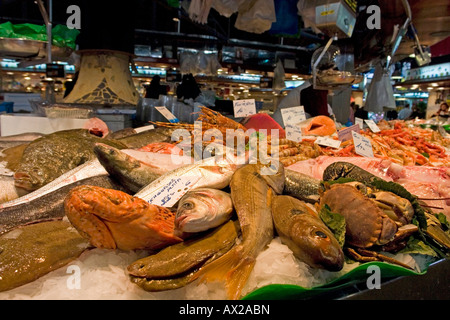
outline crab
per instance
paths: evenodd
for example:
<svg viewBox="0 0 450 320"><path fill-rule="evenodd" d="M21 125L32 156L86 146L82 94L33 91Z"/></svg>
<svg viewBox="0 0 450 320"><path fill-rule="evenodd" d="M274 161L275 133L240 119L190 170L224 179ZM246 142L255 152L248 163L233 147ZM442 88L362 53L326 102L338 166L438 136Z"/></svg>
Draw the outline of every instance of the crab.
<svg viewBox="0 0 450 320"><path fill-rule="evenodd" d="M414 213L413 207L409 201L394 194L386 191L374 192L369 188L359 188L353 184L332 184L322 195L320 201L321 206L326 205L330 207L331 211L336 212L344 216L346 223L346 241L349 246L355 248L350 251L355 258L364 261L371 261L375 258L382 261L386 259L378 254L372 254L368 255L369 248L381 247L382 251L397 251L406 245L406 239L411 235L418 231L418 226L411 224Z"/></svg>

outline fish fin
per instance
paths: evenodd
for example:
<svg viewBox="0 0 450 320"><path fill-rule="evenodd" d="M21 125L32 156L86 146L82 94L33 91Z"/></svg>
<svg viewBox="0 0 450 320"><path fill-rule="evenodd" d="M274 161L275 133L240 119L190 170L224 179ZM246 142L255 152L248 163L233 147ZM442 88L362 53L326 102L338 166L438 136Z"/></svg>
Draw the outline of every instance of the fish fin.
<svg viewBox="0 0 450 320"><path fill-rule="evenodd" d="M227 295L229 299L239 299L243 288L244 287L255 264L255 259L248 257L244 254L241 245L230 250L226 254L200 269L196 277L201 279L199 280L203 282L224 281L227 289Z"/></svg>
<svg viewBox="0 0 450 320"><path fill-rule="evenodd" d="M242 290L246 284L249 277L254 267L256 260L252 258L248 257L240 261L240 263L234 268L228 272L226 285L227 289L227 295L229 299L236 300L240 298Z"/></svg>

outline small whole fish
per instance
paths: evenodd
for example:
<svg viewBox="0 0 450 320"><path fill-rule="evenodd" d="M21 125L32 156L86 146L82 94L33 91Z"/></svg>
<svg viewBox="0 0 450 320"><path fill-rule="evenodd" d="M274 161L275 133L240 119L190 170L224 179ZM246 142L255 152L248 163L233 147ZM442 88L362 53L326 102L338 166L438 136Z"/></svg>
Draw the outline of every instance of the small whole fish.
<svg viewBox="0 0 450 320"><path fill-rule="evenodd" d="M248 164L237 170L233 176L230 185L233 204L237 214L242 234L242 241L221 257L199 270L198 277L207 281L225 281L228 298L233 299L238 299L256 262L256 258L273 239L273 227L271 203L273 195L282 193L284 186L284 168L280 163L278 168L268 167L261 164Z"/></svg>
<svg viewBox="0 0 450 320"><path fill-rule="evenodd" d="M68 219L81 235L88 239L93 246L100 248L128 250L146 249L155 250L183 241L180 237L174 235L174 224L175 214L167 208L150 204L141 199L120 191L94 186L82 185L70 190L64 201L64 210Z"/></svg>
<svg viewBox="0 0 450 320"><path fill-rule="evenodd" d="M20 162L14 175L16 187L24 189L28 191L33 191L42 187L65 173L90 160L95 159L93 149L95 142L103 142L118 148L126 148L124 144L114 140L106 140L90 134L87 129L74 129L72 130L65 130L46 135L33 141L25 148Z"/></svg>
<svg viewBox="0 0 450 320"><path fill-rule="evenodd" d="M127 148L134 149L142 148L150 143L157 142L171 142L171 136L174 129L169 128L159 127L159 128L148 130L120 138L117 140L125 144Z"/></svg>
<svg viewBox="0 0 450 320"><path fill-rule="evenodd" d="M287 169L285 169L285 185L283 194L292 196L296 198L307 202L314 203L319 201L320 180L314 178L302 173Z"/></svg>
<svg viewBox="0 0 450 320"><path fill-rule="evenodd" d="M222 189L228 186L234 173L239 166L227 158L218 158L212 157L187 165L183 166L167 173L141 189L135 196L150 202L157 197L161 190L172 182L178 179L192 179L191 189L198 188L209 188Z"/></svg>
<svg viewBox="0 0 450 320"><path fill-rule="evenodd" d="M65 215L63 205L64 199L70 190L75 187L81 185L90 185L113 189L124 190L122 186L113 181L107 174L95 176L69 183L51 191L45 193L38 190L32 193L32 197L28 199L26 195L14 200L0 205L0 234L8 231L18 226L39 221L53 219L61 219ZM7 205L13 203L15 205Z"/></svg>
<svg viewBox="0 0 450 320"><path fill-rule="evenodd" d="M229 220L231 218L233 211L233 207L230 194L220 190L208 188L200 188L188 192L180 199L176 215L175 224L176 230L183 232L201 232L218 226Z"/></svg>
<svg viewBox="0 0 450 320"><path fill-rule="evenodd" d="M133 192L138 192L143 187L152 182L168 171L154 165L147 164L132 157L116 148L107 145L102 143L97 143L94 147L94 152L102 165L111 176L116 179L128 189Z"/></svg>
<svg viewBox="0 0 450 320"><path fill-rule="evenodd" d="M316 214L313 210L308 207L303 201L294 198L290 196L283 195L274 197L272 204L272 213L275 228L283 243L285 244L292 250L295 257L312 267L324 269L331 271L338 271L342 269L344 262L344 254L337 240L329 229Z"/></svg>
<svg viewBox="0 0 450 320"><path fill-rule="evenodd" d="M82 252L89 248L89 243L72 228L69 222L65 221L47 221L19 227L7 233L0 236L0 291L6 291L34 281L42 276L67 264L78 257Z"/></svg>
<svg viewBox="0 0 450 320"><path fill-rule="evenodd" d="M157 253L138 260L128 266L128 272L132 281L147 291L159 291L179 288L195 280L195 275L201 267L213 261L224 254L232 248L240 234L239 223L231 220L210 231L188 239L181 243L173 245L163 249Z"/></svg>

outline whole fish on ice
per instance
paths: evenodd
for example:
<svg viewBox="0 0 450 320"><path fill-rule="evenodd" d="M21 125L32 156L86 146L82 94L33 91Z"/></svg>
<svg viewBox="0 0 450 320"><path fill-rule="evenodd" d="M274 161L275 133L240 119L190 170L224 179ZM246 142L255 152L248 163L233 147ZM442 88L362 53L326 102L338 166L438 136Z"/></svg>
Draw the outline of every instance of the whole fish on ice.
<svg viewBox="0 0 450 320"><path fill-rule="evenodd" d="M228 158L218 158L212 157L193 163L195 164L186 165L165 174L140 190L135 196L150 202L151 204L166 187L175 181L182 179L186 179L192 182L190 186L191 189L198 188L209 188L222 189L228 186L234 173L239 166Z"/></svg>
<svg viewBox="0 0 450 320"><path fill-rule="evenodd" d="M226 283L228 297L232 299L238 299L256 262L257 255L273 240L273 225L271 204L272 198L275 194L281 194L284 187L284 168L280 163L278 168L264 166L260 164L248 164L235 172L230 184L232 200L238 217L242 234L242 242L233 247L229 252L200 270L198 276L207 281L225 281Z"/></svg>
<svg viewBox="0 0 450 320"><path fill-rule="evenodd" d="M178 206L175 222L175 229L182 232L201 232L218 226L229 220L231 218L233 211L233 207L230 194L220 190L209 188L201 188L187 192L180 200Z"/></svg>
<svg viewBox="0 0 450 320"><path fill-rule="evenodd" d="M331 271L338 271L342 269L344 262L344 254L338 242L332 233L312 209L311 209L302 201L289 196L282 195L274 197L272 204L272 211L275 228L283 243L289 247L297 258L312 267L325 269Z"/></svg>
<svg viewBox="0 0 450 320"><path fill-rule="evenodd" d="M102 143L97 143L94 147L94 152L100 162L109 174L116 179L132 192L138 192L143 187L147 185L166 173L183 165L184 161L179 164L174 163L168 156L161 166L154 162L145 163L127 154L126 150L122 151L118 149ZM141 154L145 154L145 152L140 152ZM134 153L136 156L137 152Z"/></svg>

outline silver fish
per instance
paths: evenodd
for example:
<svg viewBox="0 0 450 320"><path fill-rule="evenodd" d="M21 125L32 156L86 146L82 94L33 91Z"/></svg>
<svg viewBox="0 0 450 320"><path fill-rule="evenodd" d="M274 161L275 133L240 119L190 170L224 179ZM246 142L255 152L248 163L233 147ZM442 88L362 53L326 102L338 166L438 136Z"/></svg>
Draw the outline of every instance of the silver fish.
<svg viewBox="0 0 450 320"><path fill-rule="evenodd" d="M101 175L107 175L107 172L97 159L94 159L83 164L67 172L51 182L36 190L23 196L11 201L6 202L0 205L0 210L9 207L15 206L21 204L26 204L33 200L37 199L66 185L80 180Z"/></svg>
<svg viewBox="0 0 450 320"><path fill-rule="evenodd" d="M320 180L314 178L302 173L287 169L285 169L285 185L283 194L292 196L298 199L312 203L318 202L319 198Z"/></svg>
<svg viewBox="0 0 450 320"><path fill-rule="evenodd" d="M177 210L175 221L175 229L182 232L201 232L218 226L229 220L231 218L233 211L233 206L230 194L217 189L207 188L200 188L188 192L180 199Z"/></svg>
<svg viewBox="0 0 450 320"><path fill-rule="evenodd" d="M161 155L161 159L152 158L149 156L150 152L141 152L128 149L121 150L105 144L97 143L94 147L94 152L100 162L112 177L116 179L129 190L133 192L137 192L143 187L147 185L166 173L183 165L174 163L169 155ZM146 162L140 160L139 158L145 158ZM127 154L131 151L134 156Z"/></svg>
<svg viewBox="0 0 450 320"><path fill-rule="evenodd" d="M235 171L238 169L239 165L228 158L218 158L212 157L193 163L195 164L186 165L165 174L140 190L135 196L152 203L165 188L176 181L182 179L191 180L190 189L203 188L209 188L222 189L228 186ZM180 194L181 198L184 194Z"/></svg>
<svg viewBox="0 0 450 320"><path fill-rule="evenodd" d="M33 222L61 218L65 215L63 203L66 196L71 189L80 185L92 185L110 189L114 189L124 191L123 187L116 183L105 174L84 179L69 183L55 190L47 192L46 194L38 197L35 197L27 202L22 202L13 206L5 207L0 208L0 234L8 231L18 226Z"/></svg>

